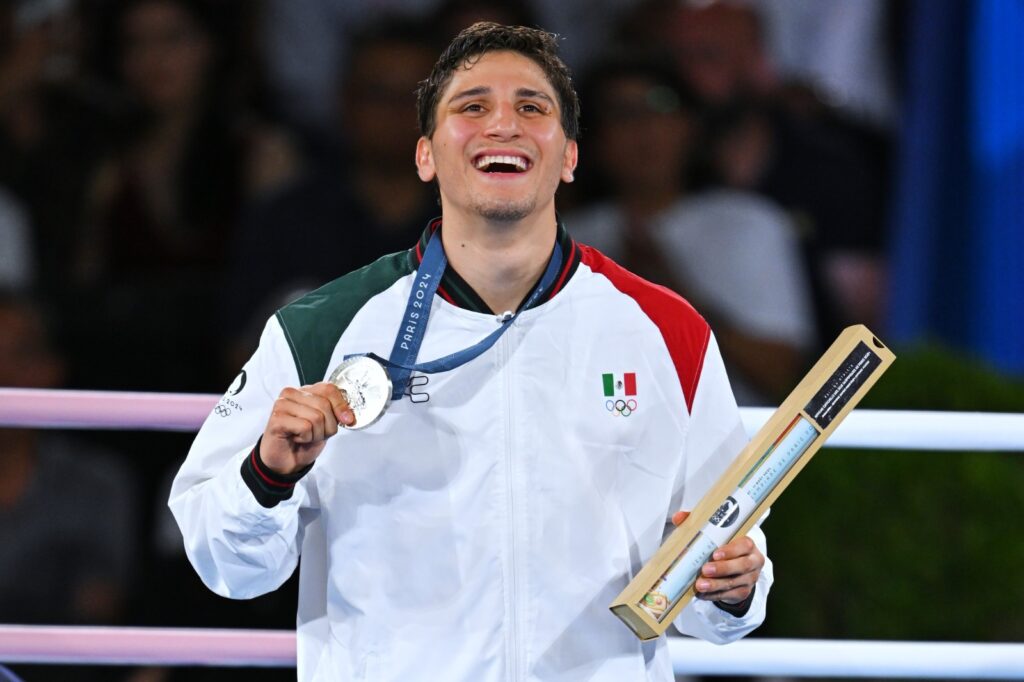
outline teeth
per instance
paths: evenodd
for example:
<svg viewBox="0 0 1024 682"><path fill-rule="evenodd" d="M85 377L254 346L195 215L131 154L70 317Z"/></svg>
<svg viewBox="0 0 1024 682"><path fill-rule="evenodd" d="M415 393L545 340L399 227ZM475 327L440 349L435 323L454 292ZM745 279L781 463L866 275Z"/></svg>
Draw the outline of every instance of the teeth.
<svg viewBox="0 0 1024 682"><path fill-rule="evenodd" d="M503 164L515 166L521 171L527 170L527 163L525 159L519 156L501 155L487 155L481 157L476 160L475 167L481 170L492 164Z"/></svg>

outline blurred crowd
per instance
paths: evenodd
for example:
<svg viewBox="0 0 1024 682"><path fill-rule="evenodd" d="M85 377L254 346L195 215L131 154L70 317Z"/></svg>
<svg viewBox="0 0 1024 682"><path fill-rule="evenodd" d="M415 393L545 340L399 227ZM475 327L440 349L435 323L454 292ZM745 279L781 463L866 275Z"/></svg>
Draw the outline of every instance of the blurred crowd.
<svg viewBox="0 0 1024 682"><path fill-rule="evenodd" d="M410 246L439 208L432 190L416 178L414 89L456 31L478 19L538 26L559 33L581 95L583 132L577 181L559 190L559 212L571 234L693 302L715 328L740 404L770 404L784 397L841 327L856 321L878 328L885 305L885 243L902 3L834 0L575 0L556 3L468 0L0 0L0 386L222 393L254 347L267 316L289 299L383 255ZM164 508L169 479L189 446L188 434L66 433L0 428L0 540L0 622L287 627L294 625L294 586L244 605L229 605L205 592L186 564L177 531ZM168 671L136 670L134 680L170 680Z"/></svg>

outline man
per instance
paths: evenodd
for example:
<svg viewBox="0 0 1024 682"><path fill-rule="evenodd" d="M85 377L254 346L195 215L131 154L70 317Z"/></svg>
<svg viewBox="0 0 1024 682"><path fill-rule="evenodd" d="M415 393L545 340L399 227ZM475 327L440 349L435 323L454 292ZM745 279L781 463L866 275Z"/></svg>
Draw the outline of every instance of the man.
<svg viewBox="0 0 1024 682"><path fill-rule="evenodd" d="M552 35L537 30L481 23L458 34L419 91L420 138L415 157L420 179L438 184L443 220L432 221L416 248L380 259L287 306L269 321L258 350L204 426L172 489L170 504L184 533L188 554L205 583L220 594L244 599L274 589L292 573L301 553L297 672L301 680L672 680L665 639L643 644L608 611L607 605L658 547L672 510L692 508L746 441L716 344L705 322L678 296L640 280L586 246L575 243L557 222L553 198L559 183L571 181L577 158L578 104ZM685 632L721 643L738 638L761 623L771 576L759 530L718 550L697 583L699 597L675 623ZM391 376L402 395L375 424L362 423L343 393L322 380L349 356L371 352L396 358L408 339L422 338L419 360L458 354L496 331L504 333L489 348L450 372ZM449 263L425 308L417 295L441 245ZM431 313L426 333L418 337L423 312Z"/></svg>

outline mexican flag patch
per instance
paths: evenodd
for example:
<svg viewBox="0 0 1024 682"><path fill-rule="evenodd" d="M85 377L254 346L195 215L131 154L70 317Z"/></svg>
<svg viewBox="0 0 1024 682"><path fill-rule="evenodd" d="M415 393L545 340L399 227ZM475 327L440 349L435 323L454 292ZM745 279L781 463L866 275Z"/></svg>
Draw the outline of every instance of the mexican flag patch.
<svg viewBox="0 0 1024 682"><path fill-rule="evenodd" d="M636 396L636 373L626 373L619 375L608 373L602 375L604 394L605 397L626 396Z"/></svg>

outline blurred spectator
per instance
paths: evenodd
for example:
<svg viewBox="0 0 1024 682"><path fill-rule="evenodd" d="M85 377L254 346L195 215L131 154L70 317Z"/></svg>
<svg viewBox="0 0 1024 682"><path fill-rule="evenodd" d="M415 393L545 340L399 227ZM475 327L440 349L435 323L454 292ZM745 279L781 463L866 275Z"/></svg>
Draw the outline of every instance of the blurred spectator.
<svg viewBox="0 0 1024 682"><path fill-rule="evenodd" d="M740 96L751 98L763 97L771 93L776 83L776 76L763 42L763 28L758 14L743 2L721 2L701 3L685 1L675 3L665 23L647 28L666 32L665 38L684 77L704 101L714 106L726 105Z"/></svg>
<svg viewBox="0 0 1024 682"><path fill-rule="evenodd" d="M27 214L17 200L0 186L0 289L27 289L33 283L35 262L33 256Z"/></svg>
<svg viewBox="0 0 1024 682"><path fill-rule="evenodd" d="M410 248L428 220L440 212L430 186L419 181L412 160L418 134L415 112L415 91L418 83L431 69L436 51L418 25L393 20L370 28L353 39L348 71L337 94L336 133L341 151L335 155L320 154L317 165L284 192L251 205L233 248L231 274L226 289L223 323L235 340L231 364L235 372L252 352L265 319L294 291L313 288L366 264L387 253ZM281 249L283 239L299 248Z"/></svg>
<svg viewBox="0 0 1024 682"><path fill-rule="evenodd" d="M767 195L791 213L799 226L802 250L812 283L820 334L827 340L840 328L851 322L877 323L882 309L885 190L885 153L878 151L878 136L845 120L813 91L781 82L765 44L765 29L759 12L749 3L736 0L707 3L652 0L631 20L624 21L632 39L664 44L674 55L680 71L709 107L710 172L718 183Z"/></svg>
<svg viewBox="0 0 1024 682"><path fill-rule="evenodd" d="M152 556L146 567L144 590L137 604L141 622L154 627L231 628L295 630L295 607L298 597L298 571L280 588L274 592L243 601L223 598L210 591L200 580L186 557L181 533L166 504L172 480L183 460L179 457L172 466L165 470L165 476L148 500L153 512L151 530L147 538ZM295 670L246 668L150 667L136 673L127 682L263 682L295 680ZM174 590L165 589L173 584Z"/></svg>
<svg viewBox="0 0 1024 682"><path fill-rule="evenodd" d="M235 42L226 38L223 23L231 19L214 5L198 0L129 0L123 3L114 19L118 30L120 77L136 108L116 152L102 164L93 182L93 234L80 265L86 281L110 277L155 276L185 270L211 271L221 263L241 201L252 194L271 191L285 182L294 171L294 161L286 147L287 139L247 118L231 72Z"/></svg>
<svg viewBox="0 0 1024 682"><path fill-rule="evenodd" d="M567 63L577 71L583 68L610 33L616 17L622 9L636 4L637 0L561 0L554 2L539 0L463 0L448 2L442 0L266 0L265 24L268 66L278 101L293 121L315 129L331 128L334 119L333 96L335 85L349 67L346 62L351 37L390 15L423 22L422 36L447 42L459 30L478 20L525 22L559 34L563 39L560 52Z"/></svg>
<svg viewBox="0 0 1024 682"><path fill-rule="evenodd" d="M0 428L0 457L5 465L0 484L0 580L0 619L9 623L54 624L112 624L124 621L134 556L134 519L131 482L116 460L70 436L27 428ZM52 388L62 385L64 363L51 338L44 313L32 300L0 291L0 386L23 388ZM34 671L29 680L80 679L102 679L53 668Z"/></svg>
<svg viewBox="0 0 1024 682"><path fill-rule="evenodd" d="M822 94L823 100L854 117L887 127L893 123L896 115L896 96L891 52L888 39L890 13L897 4L881 0L785 0L747 0L763 18L766 49L780 82L801 83Z"/></svg>
<svg viewBox="0 0 1024 682"><path fill-rule="evenodd" d="M4 198L6 220L12 220L9 199L19 204L26 245L17 257L24 272L35 272L36 286L52 296L64 293L68 285L67 276L77 242L89 173L109 137L109 122L114 103L109 93L83 71L87 41L79 12L72 0L22 0L0 2L0 186L13 196ZM14 260L14 253L0 253L0 260Z"/></svg>
<svg viewBox="0 0 1024 682"><path fill-rule="evenodd" d="M806 263L813 271L818 293L816 308L826 326L821 332L829 338L841 327L855 322L877 327L884 309L885 271L884 253L885 239L884 166L873 168L864 152L866 146L855 147L850 140L836 134L840 126L829 126L823 112L812 118L798 118L788 111L752 101L740 101L727 109L720 109L709 127L709 164L714 180L727 186L758 192L781 203L799 224Z"/></svg>
<svg viewBox="0 0 1024 682"><path fill-rule="evenodd" d="M782 210L764 198L731 189L692 193L690 169L700 126L694 97L662 60L638 56L625 56L602 65L584 91L592 117L588 122L589 163L600 168L604 200L567 217L568 228L581 241L597 247L638 274L673 289L689 300L711 322L727 365L740 404L767 404L787 395L804 369L804 354L814 343L814 330L807 286L792 225Z"/></svg>
<svg viewBox="0 0 1024 682"><path fill-rule="evenodd" d="M89 363L78 364L94 374L79 378L93 385L166 390L210 390L226 380L219 370L215 300L221 290L229 245L244 201L282 188L296 171L296 157L286 136L249 115L232 67L238 64L227 22L232 21L231 8L198 0L129 0L118 5L111 21L116 35L119 76L136 109L125 125L120 144L98 169L93 179L88 234L80 248L77 278L95 298L95 308L80 323ZM168 320L188 320L187 324L168 324Z"/></svg>
<svg viewBox="0 0 1024 682"><path fill-rule="evenodd" d="M490 21L507 25L538 26L538 20L527 4L513 0L444 0L431 17L431 22L443 48L443 40L455 35L463 29L479 21Z"/></svg>

